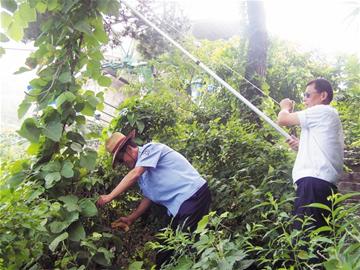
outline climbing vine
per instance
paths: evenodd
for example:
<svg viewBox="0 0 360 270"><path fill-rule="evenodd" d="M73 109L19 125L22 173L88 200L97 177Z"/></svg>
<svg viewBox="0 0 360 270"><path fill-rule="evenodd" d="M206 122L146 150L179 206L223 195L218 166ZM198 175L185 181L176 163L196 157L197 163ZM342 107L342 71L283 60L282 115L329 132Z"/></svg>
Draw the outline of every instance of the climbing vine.
<svg viewBox="0 0 360 270"><path fill-rule="evenodd" d="M22 194L27 202L25 212L36 221L40 222L31 232L40 231L38 242L45 244L45 248L37 248L34 255L31 246L24 247L20 244L26 231L13 235L1 243L1 252L13 253L14 257L8 257L4 263L12 269L42 265L43 268L65 268L72 265L78 265L82 269L91 266L94 262L104 265L109 265L113 254L102 246L101 239L106 236L99 234L87 234L88 228L94 225L90 218L96 216L98 212L91 194L85 187L84 182L89 172L94 169L97 156L97 152L86 145L86 134L82 130L87 121L85 117L94 115L95 110L103 108L103 93L96 94L92 91L82 89L83 83L90 79L95 80L102 88L111 85L111 79L101 74L102 46L108 42L108 38L104 30L103 19L104 14L115 16L119 8L119 2L114 0L74 0L64 1L52 0L46 1L40 0L18 1L2 1L1 21L4 31L1 35L3 41L10 39L19 41L23 38L25 29L31 22L35 22L39 14L48 14L41 25L41 33L34 43L36 50L27 59L24 67L19 68L18 73L36 69L36 78L30 81L30 89L18 110L18 115L21 119L33 104L37 110L37 115L24 120L18 133L30 142L27 152L32 158L17 161L18 166L12 166L7 181L8 188L15 190L20 183L31 186L32 192ZM20 247L24 256L16 257L16 252ZM69 241L66 245L61 243Z"/></svg>

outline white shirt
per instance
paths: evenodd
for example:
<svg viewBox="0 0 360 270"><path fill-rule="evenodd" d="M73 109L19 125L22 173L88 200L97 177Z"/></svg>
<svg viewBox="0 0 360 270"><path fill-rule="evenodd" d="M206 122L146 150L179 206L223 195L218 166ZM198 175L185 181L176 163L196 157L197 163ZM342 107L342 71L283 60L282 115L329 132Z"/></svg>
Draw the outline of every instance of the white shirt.
<svg viewBox="0 0 360 270"><path fill-rule="evenodd" d="M342 127L338 113L335 109L328 105L316 105L303 111L297 112L300 121L301 131L298 153L294 166L292 174L294 182L304 177L314 177L336 184L339 179L342 175L343 171L344 137Z"/></svg>

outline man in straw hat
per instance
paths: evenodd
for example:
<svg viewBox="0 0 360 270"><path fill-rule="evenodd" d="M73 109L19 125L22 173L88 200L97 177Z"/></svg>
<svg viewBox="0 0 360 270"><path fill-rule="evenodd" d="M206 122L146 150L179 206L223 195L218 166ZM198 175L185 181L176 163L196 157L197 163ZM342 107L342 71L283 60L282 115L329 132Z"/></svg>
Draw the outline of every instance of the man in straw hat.
<svg viewBox="0 0 360 270"><path fill-rule="evenodd" d="M211 198L207 183L190 163L179 153L164 144L158 143L149 143L139 148L134 142L135 131L132 131L126 136L119 132L113 133L106 143L106 150L113 155L112 167L114 168L116 164L121 163L131 170L122 180L112 192L106 195L101 195L97 202L97 206L102 206L111 201L124 192L137 182L144 197L137 208L128 216L118 219L129 226L148 209L152 202L165 206L172 221L171 225L173 229L179 226L184 230L194 231L198 223L204 215L208 214ZM164 252L159 252L156 257L156 263L158 268L170 259L172 252L166 251Z"/></svg>

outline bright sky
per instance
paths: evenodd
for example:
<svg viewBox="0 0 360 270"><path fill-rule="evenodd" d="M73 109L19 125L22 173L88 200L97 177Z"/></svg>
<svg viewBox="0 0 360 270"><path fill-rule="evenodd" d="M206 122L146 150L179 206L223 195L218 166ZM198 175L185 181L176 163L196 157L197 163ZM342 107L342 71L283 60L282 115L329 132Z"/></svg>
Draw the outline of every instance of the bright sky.
<svg viewBox="0 0 360 270"><path fill-rule="evenodd" d="M360 9L360 0L265 0L267 28L270 34L297 43L299 48L307 50L318 50L323 53L329 54L333 54L337 52L356 53L360 56L360 11L356 20L350 21L346 19L351 11L356 8ZM24 62L29 52L21 50L7 50L7 54L0 58L0 100L1 98L0 109L1 114L0 123L0 127L7 126L9 123L19 125L20 121L17 120L17 106L22 101L26 87L29 81L34 77L34 73L26 73L18 75L12 75ZM191 20L202 19L212 19L228 21L238 19L240 12L240 0L176 0L183 5L185 12ZM29 48L22 44L4 43L0 45L6 48L12 47Z"/></svg>
<svg viewBox="0 0 360 270"><path fill-rule="evenodd" d="M357 19L352 21L348 18L351 11L357 8L360 9L360 0L266 0L265 3L267 28L270 34L296 43L301 47L305 49L314 49L326 53L344 52L360 54L360 11L358 12ZM203 19L213 19L227 21L234 20L240 16L240 0L177 0L183 7L186 13L192 20Z"/></svg>

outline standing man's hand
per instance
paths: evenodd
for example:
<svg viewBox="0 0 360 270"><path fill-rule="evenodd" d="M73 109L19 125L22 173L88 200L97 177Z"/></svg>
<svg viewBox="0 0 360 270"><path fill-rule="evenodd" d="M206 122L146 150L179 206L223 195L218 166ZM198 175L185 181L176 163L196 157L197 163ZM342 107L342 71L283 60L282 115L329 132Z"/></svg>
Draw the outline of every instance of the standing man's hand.
<svg viewBox="0 0 360 270"><path fill-rule="evenodd" d="M292 150L297 151L298 151L299 143L299 139L297 137L293 136L291 136L291 139L289 139L286 141L289 145Z"/></svg>
<svg viewBox="0 0 360 270"><path fill-rule="evenodd" d="M112 197L109 195L101 195L97 201L97 203L96 201L97 206L101 207L108 203L112 201Z"/></svg>
<svg viewBox="0 0 360 270"><path fill-rule="evenodd" d="M292 112L293 112L295 102L294 101L289 99L290 98L286 98L282 100L281 99L279 106L280 104L281 110L286 110L291 113Z"/></svg>

